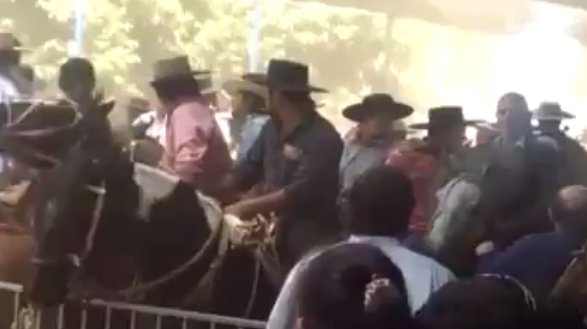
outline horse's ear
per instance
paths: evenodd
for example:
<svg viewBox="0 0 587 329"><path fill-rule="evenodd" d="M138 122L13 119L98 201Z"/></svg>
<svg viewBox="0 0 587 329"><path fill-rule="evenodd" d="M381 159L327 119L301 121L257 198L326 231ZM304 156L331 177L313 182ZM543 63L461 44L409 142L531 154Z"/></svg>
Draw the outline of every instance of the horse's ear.
<svg viewBox="0 0 587 329"><path fill-rule="evenodd" d="M116 100L112 99L108 101L100 104L100 108L102 112L103 112L105 116L108 116L113 109L115 105L115 101Z"/></svg>

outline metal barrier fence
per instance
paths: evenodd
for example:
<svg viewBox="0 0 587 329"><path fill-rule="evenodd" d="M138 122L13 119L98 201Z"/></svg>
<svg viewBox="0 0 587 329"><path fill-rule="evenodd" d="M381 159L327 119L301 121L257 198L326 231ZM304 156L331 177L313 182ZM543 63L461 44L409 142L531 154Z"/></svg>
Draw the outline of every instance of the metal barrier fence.
<svg viewBox="0 0 587 329"><path fill-rule="evenodd" d="M21 285L0 281L0 292L13 294L11 329L42 329L46 328L65 329L82 329L95 328L98 321L103 324L100 328L107 329L116 329L121 328L120 324L113 326L114 313L118 311L118 315L124 314L127 320L123 328L138 329L146 328L163 329L168 321L174 321L174 328L189 329L196 323L198 328L202 328L202 324L207 324L207 328L214 329L218 326L230 326L240 328L261 329L265 328L266 323L262 321L224 316L176 309L98 300L92 300L74 305L67 304L52 310L33 310L25 308L21 305L23 289ZM72 325L71 319L65 319L70 306L77 307L79 324ZM100 310L99 314L100 320L96 320L96 310ZM0 311L5 313L0 316L8 314L5 309ZM51 316L44 316L49 312ZM90 319L90 314L94 317Z"/></svg>

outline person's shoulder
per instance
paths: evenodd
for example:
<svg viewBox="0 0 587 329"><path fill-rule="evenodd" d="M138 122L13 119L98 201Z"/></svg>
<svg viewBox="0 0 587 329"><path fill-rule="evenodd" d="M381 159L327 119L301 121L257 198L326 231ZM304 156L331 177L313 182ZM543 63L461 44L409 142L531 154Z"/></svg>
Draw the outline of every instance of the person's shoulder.
<svg viewBox="0 0 587 329"><path fill-rule="evenodd" d="M537 250L547 246L559 243L560 239L559 234L555 232L545 232L543 233L536 233L527 235L519 239L512 244L511 247L506 250L506 252L514 253L518 253L536 249Z"/></svg>
<svg viewBox="0 0 587 329"><path fill-rule="evenodd" d="M342 149L343 142L341 136L332 123L325 118L319 114L316 114L312 127L310 134L314 140L319 140L319 141L328 143L330 145L339 145Z"/></svg>
<svg viewBox="0 0 587 329"><path fill-rule="evenodd" d="M449 269L432 258L413 251L407 248L402 246L400 250L404 257L412 263L414 267L419 268L423 270L428 269L431 274L438 276L438 275L445 276L449 278L455 277Z"/></svg>

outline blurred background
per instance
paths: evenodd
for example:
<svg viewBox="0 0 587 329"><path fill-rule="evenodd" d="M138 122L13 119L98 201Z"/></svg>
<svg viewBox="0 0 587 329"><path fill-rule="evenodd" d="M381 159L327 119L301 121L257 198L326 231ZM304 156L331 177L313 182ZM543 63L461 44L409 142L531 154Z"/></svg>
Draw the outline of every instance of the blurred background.
<svg viewBox="0 0 587 329"><path fill-rule="evenodd" d="M587 1L481 0L327 0L320 1L250 0L0 0L0 28L14 33L29 51L23 61L34 66L39 77L48 83L47 94L55 91L54 81L57 69L68 55L86 56L94 62L106 94L116 97L139 95L149 96L148 84L153 61L175 54L188 54L195 68L213 70L216 87L224 80L249 71L264 71L266 62L273 57L290 58L310 64L313 82L332 91L317 100L325 105L320 109L343 132L350 124L340 116L340 108L370 92L390 92L396 97L414 105L418 112L410 120L424 120L429 106L463 104L467 117L493 119L497 97L509 90L525 93L532 107L544 100L559 101L564 109L577 115L578 119L571 123L571 134L579 135L587 124L587 45Z"/></svg>

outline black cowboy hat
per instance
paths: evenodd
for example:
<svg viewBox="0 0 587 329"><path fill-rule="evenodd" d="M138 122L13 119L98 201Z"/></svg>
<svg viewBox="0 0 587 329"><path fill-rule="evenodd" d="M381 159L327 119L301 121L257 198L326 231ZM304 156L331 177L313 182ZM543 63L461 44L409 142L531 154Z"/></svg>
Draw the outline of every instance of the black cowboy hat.
<svg viewBox="0 0 587 329"><path fill-rule="evenodd" d="M321 93L328 93L326 89L316 87L309 84L309 69L307 65L301 63L285 60L272 59L269 63L268 67L266 80L261 82L264 85L271 89L283 91L302 91Z"/></svg>
<svg viewBox="0 0 587 329"><path fill-rule="evenodd" d="M200 75L209 75L210 71L193 70L190 65L189 60L187 56L179 56L157 61L154 65L154 76L151 85L154 85L171 80L190 78Z"/></svg>
<svg viewBox="0 0 587 329"><path fill-rule="evenodd" d="M6 32L0 32L0 51L5 52L17 52L30 51L27 49L22 47L21 43L20 42L12 33Z"/></svg>
<svg viewBox="0 0 587 329"><path fill-rule="evenodd" d="M533 112L533 116L535 120L542 121L559 121L565 119L572 119L576 117L568 112L563 111L561 106L559 103L551 102L544 102L540 104L538 109Z"/></svg>
<svg viewBox="0 0 587 329"><path fill-rule="evenodd" d="M413 108L405 104L397 102L388 94L377 93L366 96L360 103L353 104L347 107L343 110L343 116L348 119L356 122L360 122L376 114L383 113L388 113L391 120L398 120L407 117L413 113Z"/></svg>
<svg viewBox="0 0 587 329"><path fill-rule="evenodd" d="M462 107L456 106L444 106L442 107L433 108L428 111L428 118L429 118L427 123L419 123L411 125L410 124L410 128L415 129L429 129L432 127L436 128L451 127L457 125L473 125L478 124L484 122L481 120L465 120Z"/></svg>

